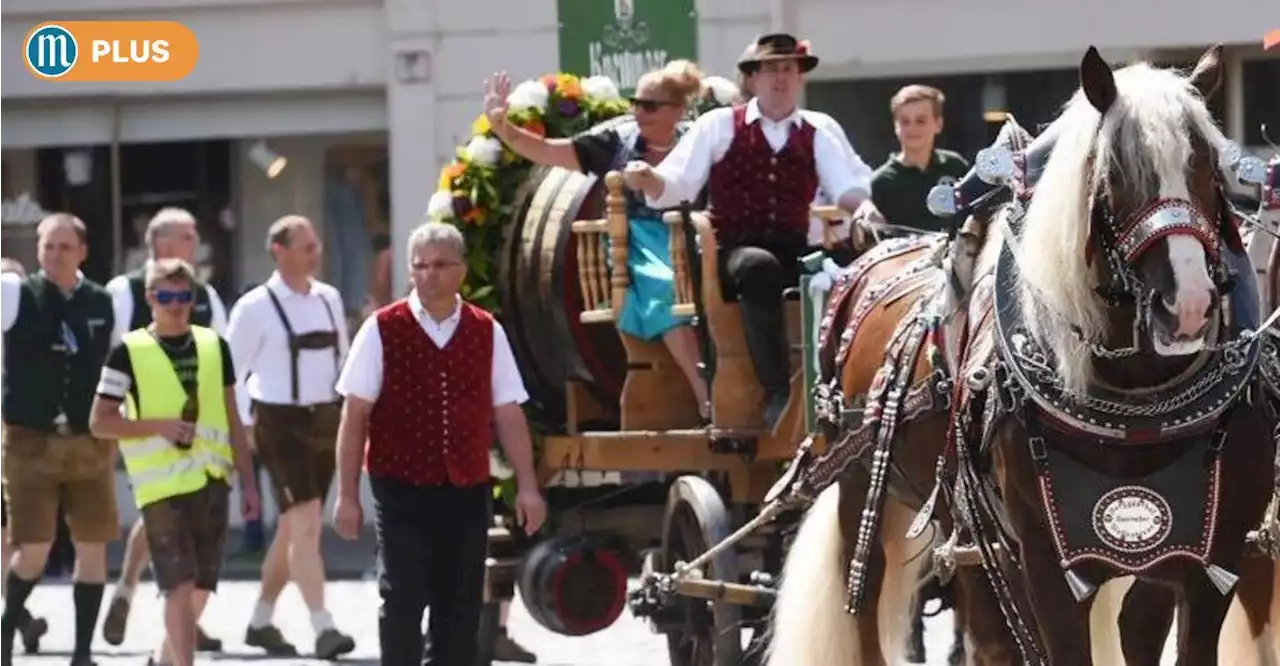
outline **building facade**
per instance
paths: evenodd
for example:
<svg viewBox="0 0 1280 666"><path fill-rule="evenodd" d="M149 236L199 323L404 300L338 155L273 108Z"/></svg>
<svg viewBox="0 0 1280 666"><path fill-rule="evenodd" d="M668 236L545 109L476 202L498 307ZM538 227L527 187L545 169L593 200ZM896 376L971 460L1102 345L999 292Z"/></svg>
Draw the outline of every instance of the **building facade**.
<svg viewBox="0 0 1280 666"><path fill-rule="evenodd" d="M2 60L5 240L27 242L33 210L70 209L84 217L93 229L94 251L89 273L102 279L138 259L136 222L163 204L183 205L197 211L208 246L202 256L212 279L228 296L266 277L270 265L262 246L266 225L283 213L298 212L316 219L330 246L326 277L353 294L348 306L358 306L374 253L389 238L396 259L433 190L440 165L450 160L480 108L485 77L504 68L517 80L560 69L563 32L577 29L558 9L571 0L183 0L9 0L0 11L6 43L21 44L32 26L48 20L173 20L187 25L200 39L200 60L189 78L166 84L61 83L34 78L19 57ZM808 38L823 61L809 82L809 104L840 117L869 162L878 163L893 144L886 100L905 81L932 80L948 90L948 144L970 153L986 140L982 111L1000 104L1031 126L1048 118L1075 85L1074 68L1088 43L1116 62L1145 57L1168 63L1189 63L1208 43L1228 43L1228 79L1216 106L1230 135L1247 143L1263 143L1257 128L1269 115L1280 126L1278 60L1258 49L1273 0L1223 0L1209 12L1190 0L1084 0L1071 6L1040 0L927 4L856 0L695 0L692 15L671 18L695 23L698 60L709 73L729 74L744 45L756 34L781 29ZM620 16L665 0L598 0ZM393 285L407 283L405 262L395 259ZM606 62L623 70L644 58Z"/></svg>

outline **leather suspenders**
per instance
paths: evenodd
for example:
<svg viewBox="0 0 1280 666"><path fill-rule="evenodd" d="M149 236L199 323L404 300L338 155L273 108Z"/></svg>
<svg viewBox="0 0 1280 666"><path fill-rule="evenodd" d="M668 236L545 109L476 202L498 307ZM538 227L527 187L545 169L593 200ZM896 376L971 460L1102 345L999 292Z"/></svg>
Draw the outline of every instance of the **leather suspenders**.
<svg viewBox="0 0 1280 666"><path fill-rule="evenodd" d="M341 368L336 320L329 302L322 295L316 294L323 304L331 325L331 331L315 331L299 335L295 333L276 294L268 285L263 285L285 329L290 355L291 404L297 405L299 401L299 361L301 349L323 349L327 347L332 349L335 368L335 372L340 372Z"/></svg>

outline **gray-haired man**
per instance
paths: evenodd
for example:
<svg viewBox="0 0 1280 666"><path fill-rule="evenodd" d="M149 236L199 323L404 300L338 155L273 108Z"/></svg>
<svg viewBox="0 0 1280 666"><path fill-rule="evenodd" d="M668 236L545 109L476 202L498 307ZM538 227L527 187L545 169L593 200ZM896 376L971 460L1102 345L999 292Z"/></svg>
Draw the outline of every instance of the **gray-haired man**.
<svg viewBox="0 0 1280 666"><path fill-rule="evenodd" d="M520 403L528 399L505 332L489 313L462 301L458 291L467 273L462 235L451 225L427 222L410 235L408 261L415 290L407 297L380 309L363 323L354 340L336 388L345 397L337 446L338 490L334 524L341 537L355 539L365 523L358 489L362 459L369 474L376 516L381 600L379 628L383 666L420 666L423 662L422 616L430 601L429 650L425 663L432 666L468 665L475 662L480 615L483 604L484 567L491 498L489 454L494 428L518 479L516 516L529 534L538 531L547 512L537 484L529 432Z"/></svg>

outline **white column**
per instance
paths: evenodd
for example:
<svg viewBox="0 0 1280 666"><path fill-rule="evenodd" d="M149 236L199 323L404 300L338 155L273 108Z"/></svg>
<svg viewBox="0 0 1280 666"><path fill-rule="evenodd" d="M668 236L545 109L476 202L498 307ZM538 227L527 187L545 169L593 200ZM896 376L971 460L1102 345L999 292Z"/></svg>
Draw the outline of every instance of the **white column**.
<svg viewBox="0 0 1280 666"><path fill-rule="evenodd" d="M1243 145L1245 136L1243 61L1240 49L1227 47L1224 54L1225 62L1224 83L1225 133L1228 138Z"/></svg>
<svg viewBox="0 0 1280 666"><path fill-rule="evenodd" d="M392 291L394 298L401 295L409 280L406 258L408 235L422 220L439 174L436 140L436 56L438 52L438 38L433 25L437 0L389 0L386 4L389 32L387 105L388 109L391 213ZM427 54L431 63L426 81L403 81L400 70L399 54L414 51Z"/></svg>

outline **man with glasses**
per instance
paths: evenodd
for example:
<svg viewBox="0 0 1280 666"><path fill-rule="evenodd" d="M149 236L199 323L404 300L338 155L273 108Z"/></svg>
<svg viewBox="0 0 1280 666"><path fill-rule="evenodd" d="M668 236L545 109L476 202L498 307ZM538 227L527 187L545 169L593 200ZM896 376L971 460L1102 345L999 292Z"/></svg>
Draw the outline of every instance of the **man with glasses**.
<svg viewBox="0 0 1280 666"><path fill-rule="evenodd" d="M145 271L157 260L175 258L193 265L199 244L197 222L191 213L181 208L168 207L160 210L152 217L145 230L145 244L150 256L142 268L112 279L105 285L113 300L115 316L114 339L122 339L127 332L149 326L152 322L152 310L145 296ZM103 638L111 645L120 645L124 640L132 599L149 556L144 522L140 515L132 525L126 544L123 564L102 629ZM194 300L190 308L191 324L211 328L220 336L226 333L227 317L225 307L216 290L209 284L197 284L194 290ZM209 636L198 628L197 649L201 651L221 651L222 641Z"/></svg>
<svg viewBox="0 0 1280 666"><path fill-rule="evenodd" d="M788 34L770 34L758 38L753 52L738 63L739 70L748 77L755 97L745 104L713 110L701 116L657 167L635 160L626 166L627 185L644 192L651 207L668 208L693 201L705 185L709 188L711 220L719 247L722 281L741 306L747 347L765 397L763 416L765 427L774 428L789 398L791 376L782 291L798 282L798 258L809 252L810 207L819 189L841 208L852 213L870 194L870 169L859 159L851 158L832 134L808 121L797 104L806 74L819 64L806 43Z"/></svg>
<svg viewBox="0 0 1280 666"><path fill-rule="evenodd" d="M8 525L13 554L6 580L5 608L0 624L0 663L11 664L16 628L30 621L24 605L42 574L56 533L60 497L63 501L76 553L72 595L75 617L75 641L70 663L74 666L92 666L91 645L106 579L106 544L120 536L114 489L115 444L90 434L89 417L97 377L112 345L113 315L111 297L102 286L85 279L78 269L87 255L87 228L79 218L63 212L46 216L37 226L40 272L24 279L8 272L0 276L0 297L5 345L3 395L4 442L2 466Z"/></svg>
<svg viewBox="0 0 1280 666"><path fill-rule="evenodd" d="M338 498L334 513L334 527L343 538L357 539L365 522L360 497L361 462L367 469L376 512L381 605L378 625L383 666L470 666L476 662L491 511L490 454L494 429L515 473L518 487L515 505L517 520L530 535L540 528L547 512L537 481L528 426L521 405L528 398L506 335L490 314L462 300L458 291L466 275L464 238L453 225L432 222L416 228L408 240L408 262L414 284L412 294L377 311L360 326L337 387L345 398L338 444ZM423 661L422 619L426 606L430 606L428 657Z"/></svg>
<svg viewBox="0 0 1280 666"><path fill-rule="evenodd" d="M335 287L315 279L323 248L308 218L290 214L274 222L269 229L265 248L274 256L276 270L265 283L241 297L232 310L227 338L243 384L251 399L254 446L272 482L275 499L281 511L275 533L263 563L260 596L248 624L245 642L274 656L295 656L298 652L273 623L275 602L291 576L308 608L315 637L314 648L317 659L332 659L355 650L354 638L338 630L325 606L325 573L320 546L323 523L322 508L334 475L336 438L341 409L340 399L334 388L349 343L342 297Z"/></svg>
<svg viewBox="0 0 1280 666"><path fill-rule="evenodd" d="M192 666L196 649L196 621L218 583L227 527L232 469L239 474L241 513L247 520L259 514L260 503L245 436L236 412L235 374L227 344L215 331L189 323L197 285L192 267L178 258L151 261L146 269L144 297L152 310L153 324L127 333L103 366L89 423L97 436L118 440L136 503L143 516L156 584L164 596L164 642L147 664Z"/></svg>

